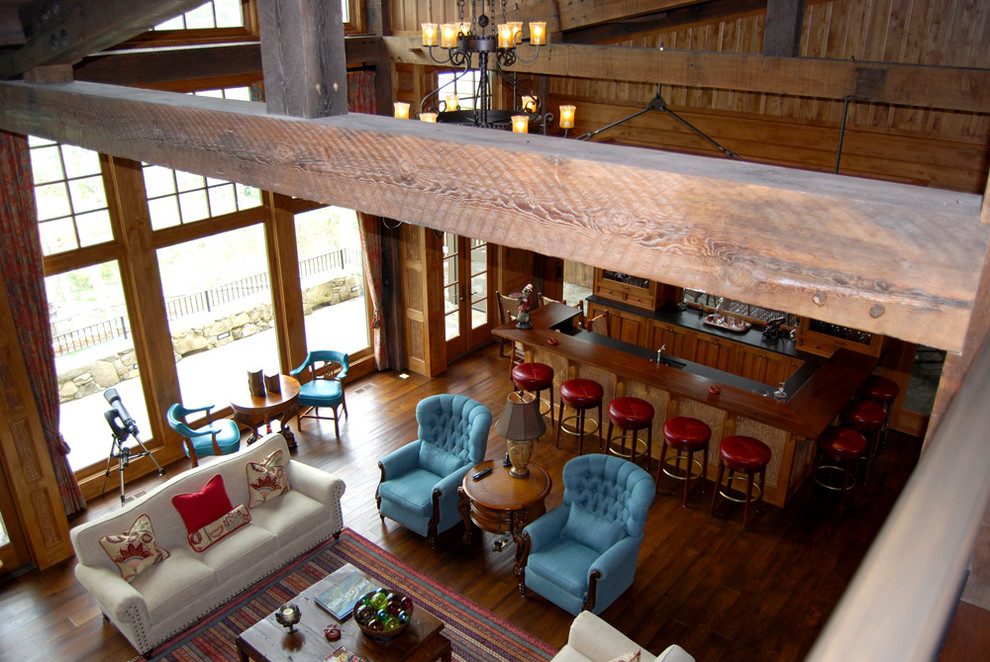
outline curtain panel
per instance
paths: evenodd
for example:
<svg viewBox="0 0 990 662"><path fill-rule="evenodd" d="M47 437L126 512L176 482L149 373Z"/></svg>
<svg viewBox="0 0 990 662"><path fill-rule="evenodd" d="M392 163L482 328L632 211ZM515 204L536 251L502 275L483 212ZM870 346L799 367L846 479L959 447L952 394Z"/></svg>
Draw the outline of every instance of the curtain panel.
<svg viewBox="0 0 990 662"><path fill-rule="evenodd" d="M28 369L35 378L30 381L66 514L70 515L85 508L86 503L66 457L70 450L59 431L59 394L44 278L43 255L38 231L31 165L26 136L0 130L0 179L3 183L3 199L0 205L0 265L13 314L18 321L17 333Z"/></svg>

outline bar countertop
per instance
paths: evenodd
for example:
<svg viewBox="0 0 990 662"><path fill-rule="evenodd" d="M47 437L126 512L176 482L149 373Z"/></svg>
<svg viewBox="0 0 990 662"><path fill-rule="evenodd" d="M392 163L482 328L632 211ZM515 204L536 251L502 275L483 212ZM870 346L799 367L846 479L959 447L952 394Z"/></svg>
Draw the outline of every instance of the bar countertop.
<svg viewBox="0 0 990 662"><path fill-rule="evenodd" d="M786 400L777 400L764 393L757 382L677 358L664 357L671 366L656 362L656 352L611 338L574 328L572 322L578 310L565 305L553 303L531 311L532 329L517 329L514 322L495 328L493 335L556 354L572 362L589 364L628 380L633 380L747 418L810 438L817 437L829 424L853 395L859 385L874 369L877 358L843 349L826 359L800 354L806 364L784 385L789 394ZM741 334L718 333L714 333L738 341ZM722 392L713 395L708 388L717 384ZM716 330L706 326L697 330L709 333Z"/></svg>

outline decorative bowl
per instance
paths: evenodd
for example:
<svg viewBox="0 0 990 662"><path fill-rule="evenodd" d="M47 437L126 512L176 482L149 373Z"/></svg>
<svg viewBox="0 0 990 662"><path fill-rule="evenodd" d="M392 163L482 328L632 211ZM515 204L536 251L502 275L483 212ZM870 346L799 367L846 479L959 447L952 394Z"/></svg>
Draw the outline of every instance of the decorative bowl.
<svg viewBox="0 0 990 662"><path fill-rule="evenodd" d="M353 611L354 619L364 634L376 642L387 642L402 634L408 626L413 610L413 603L409 597L397 592L382 587L367 593L356 601Z"/></svg>

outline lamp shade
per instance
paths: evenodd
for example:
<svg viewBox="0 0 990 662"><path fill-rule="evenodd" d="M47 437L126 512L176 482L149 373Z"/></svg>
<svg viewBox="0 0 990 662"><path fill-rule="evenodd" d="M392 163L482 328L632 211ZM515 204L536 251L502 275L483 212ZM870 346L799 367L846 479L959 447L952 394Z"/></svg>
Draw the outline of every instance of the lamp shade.
<svg viewBox="0 0 990 662"><path fill-rule="evenodd" d="M539 438L546 430L546 423L539 410L539 404L532 392L512 392L508 397L505 408L495 425L495 432L507 440L516 441L527 441Z"/></svg>

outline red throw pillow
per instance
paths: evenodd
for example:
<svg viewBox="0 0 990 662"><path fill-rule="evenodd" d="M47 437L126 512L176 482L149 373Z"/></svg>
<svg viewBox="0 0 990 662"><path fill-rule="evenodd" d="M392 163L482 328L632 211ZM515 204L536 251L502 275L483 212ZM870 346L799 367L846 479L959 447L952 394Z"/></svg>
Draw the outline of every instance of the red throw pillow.
<svg viewBox="0 0 990 662"><path fill-rule="evenodd" d="M221 518L232 510L231 503L225 489L222 476L217 473L198 493L177 495L172 500L174 506L184 521L188 534L192 534Z"/></svg>

